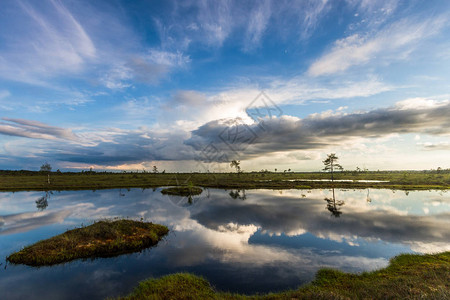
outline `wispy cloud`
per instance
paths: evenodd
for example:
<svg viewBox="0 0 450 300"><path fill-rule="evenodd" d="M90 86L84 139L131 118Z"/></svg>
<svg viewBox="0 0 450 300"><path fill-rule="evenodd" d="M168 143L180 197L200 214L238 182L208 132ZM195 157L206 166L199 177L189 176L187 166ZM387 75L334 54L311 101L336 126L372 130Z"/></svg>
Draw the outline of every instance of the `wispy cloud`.
<svg viewBox="0 0 450 300"><path fill-rule="evenodd" d="M227 0L218 2L198 1L187 2L182 5L172 3L173 8L168 17L160 17L155 19L163 47L169 49L180 49L185 50L196 45L205 45L209 47L216 48L223 46L226 41L231 39L241 41L243 52L249 52L259 47L264 41L266 31L270 27L272 33L279 34L285 38L288 30L288 36L295 41L308 38L320 22L330 6L327 0L316 1L312 0L307 0L295 2L289 1L273 1L269 0L244 2Z"/></svg>
<svg viewBox="0 0 450 300"><path fill-rule="evenodd" d="M12 16L5 17L18 25L11 25L16 27L15 34L2 37L8 42L0 50L0 76L7 79L33 83L42 83L43 77L64 73L78 71L82 68L86 61L96 56L96 47L82 26L60 1L49 1L38 7L28 2L18 0L14 13L16 19L12 20Z"/></svg>
<svg viewBox="0 0 450 300"><path fill-rule="evenodd" d="M246 36L244 44L244 50L251 50L260 45L260 41L269 23L271 15L271 1L261 1L257 7L253 9L250 13L248 24L246 32Z"/></svg>
<svg viewBox="0 0 450 300"><path fill-rule="evenodd" d="M389 18L393 16L395 11L399 8L399 0L348 0L346 1L350 8L351 8L357 11L354 15L356 22L351 23L349 26L349 30L357 30L363 28L373 30L384 24Z"/></svg>
<svg viewBox="0 0 450 300"><path fill-rule="evenodd" d="M336 41L330 51L322 56L309 67L308 73L313 76L317 76L337 73L345 71L354 66L363 65L373 61L388 63L395 60L408 58L411 52L415 50L425 39L438 33L447 24L443 16L425 20L413 19L403 19L387 26L377 33L373 34L354 34L342 39Z"/></svg>
<svg viewBox="0 0 450 300"><path fill-rule="evenodd" d="M177 52L161 51L163 50L150 49L147 54L142 55L130 54L131 57L124 61L119 65L113 67L101 79L102 83L109 89L118 90L130 87L136 82L150 84L157 84L162 79L166 77L171 72L180 69L186 68L191 61L189 57L178 51Z"/></svg>
<svg viewBox="0 0 450 300"><path fill-rule="evenodd" d="M1 119L7 122L0 122L0 134L12 136L24 137L36 139L52 140L56 139L73 140L78 140L77 136L72 132L72 130L48 125L40 122L21 119L3 118Z"/></svg>
<svg viewBox="0 0 450 300"><path fill-rule="evenodd" d="M303 17L303 26L302 37L305 38L310 36L312 32L316 27L319 22L320 24L320 19L327 11L327 4L330 2L327 0L318 0L316 1L306 1L303 3L301 8L304 14L304 15L299 14Z"/></svg>

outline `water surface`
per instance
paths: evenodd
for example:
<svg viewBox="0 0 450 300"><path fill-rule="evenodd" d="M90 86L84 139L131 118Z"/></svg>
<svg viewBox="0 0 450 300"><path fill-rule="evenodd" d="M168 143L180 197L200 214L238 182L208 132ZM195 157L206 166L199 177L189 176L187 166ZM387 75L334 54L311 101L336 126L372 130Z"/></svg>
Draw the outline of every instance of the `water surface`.
<svg viewBox="0 0 450 300"><path fill-rule="evenodd" d="M160 190L116 189L96 191L32 192L0 193L0 290L0 299L40 298L45 299L98 299L127 294L140 280L183 271L205 276L218 290L248 293L275 291L296 287L311 280L320 267L331 267L350 272L360 272L385 267L390 258L400 253L423 253L450 250L450 194L442 191L345 190L333 190L222 190L210 189L190 200L184 197L161 195ZM104 259L80 260L52 267L35 268L24 266L6 265L3 258L27 245L99 219L125 217L155 222L169 226L171 234L157 246L143 252Z"/></svg>

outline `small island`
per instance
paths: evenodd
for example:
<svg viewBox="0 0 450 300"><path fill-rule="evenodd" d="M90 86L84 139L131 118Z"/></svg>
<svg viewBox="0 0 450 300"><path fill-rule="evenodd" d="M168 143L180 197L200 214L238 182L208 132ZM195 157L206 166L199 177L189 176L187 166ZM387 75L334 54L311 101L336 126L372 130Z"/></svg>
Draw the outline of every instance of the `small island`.
<svg viewBox="0 0 450 300"><path fill-rule="evenodd" d="M178 186L176 187L165 188L161 190L162 195L163 194L171 195L186 196L190 196L199 195L201 194L203 190L199 187L182 186Z"/></svg>
<svg viewBox="0 0 450 300"><path fill-rule="evenodd" d="M117 256L123 254L136 252L155 245L169 232L169 229L165 226L148 222L120 219L122 220L104 220L96 222L92 225L70 230L57 236L44 240L38 242L8 256L7 261L14 264L23 264L31 266L48 266L71 261L77 259L81 259Z"/></svg>

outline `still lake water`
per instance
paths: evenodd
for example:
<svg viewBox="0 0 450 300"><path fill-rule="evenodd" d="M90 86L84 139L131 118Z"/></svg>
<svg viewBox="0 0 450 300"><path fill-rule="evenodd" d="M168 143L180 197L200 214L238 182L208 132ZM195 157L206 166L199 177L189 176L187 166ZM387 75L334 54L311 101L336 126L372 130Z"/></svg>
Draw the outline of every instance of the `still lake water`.
<svg viewBox="0 0 450 300"><path fill-rule="evenodd" d="M385 267L390 258L400 253L427 253L450 250L450 192L436 191L348 190L336 189L334 202L332 190L249 190L245 191L210 189L195 197L191 203L184 197L162 195L159 190L115 189L94 191L65 191L48 194L41 192L0 193L0 299L98 299L127 294L143 279L179 272L190 272L206 277L218 290L248 293L275 291L296 287L313 279L315 272L322 267L331 267L350 272L360 272ZM57 266L36 268L5 264L5 256L27 245L99 219L125 216L167 225L172 232L155 247L138 253L103 259L76 261Z"/></svg>

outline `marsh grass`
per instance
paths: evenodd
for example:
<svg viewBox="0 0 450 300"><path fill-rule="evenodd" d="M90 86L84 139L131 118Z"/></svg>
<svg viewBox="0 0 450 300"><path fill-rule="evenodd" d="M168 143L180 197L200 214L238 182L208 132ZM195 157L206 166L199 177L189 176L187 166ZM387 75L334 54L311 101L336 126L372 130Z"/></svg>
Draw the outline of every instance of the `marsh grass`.
<svg viewBox="0 0 450 300"><path fill-rule="evenodd" d="M298 189L327 188L333 186L337 188L381 188L410 190L431 189L450 189L450 171L444 171L399 171L359 172L347 171L334 173L334 179L339 180L345 179L360 180L372 180L389 181L380 183L364 182L322 182L301 181L307 179L330 179L329 174L321 172L294 172L278 173L270 172L230 173L111 173L104 172L64 173L51 172L51 184L47 183L47 175L40 172L22 171L0 171L0 190L7 191L32 190L63 190L129 188L153 188L165 186L177 186L179 182L189 181L194 186L215 188L238 189L257 189L261 188L274 189Z"/></svg>
<svg viewBox="0 0 450 300"><path fill-rule="evenodd" d="M380 270L358 274L350 274L331 269L323 269L319 270L314 281L297 289L282 292L263 295L245 295L217 292L205 279L191 274L181 273L165 276L158 279L151 279L141 282L130 295L120 299L420 299L424 298L431 299L450 299L450 251L438 254L426 255L402 254L392 259L388 267Z"/></svg>
<svg viewBox="0 0 450 300"><path fill-rule="evenodd" d="M169 231L167 227L162 225L139 221L127 220L104 220L96 222L92 225L71 230L57 236L36 243L8 256L7 261L14 264L24 264L32 266L41 266L52 265L66 262L81 258L91 258L116 256L122 254L136 252L157 244Z"/></svg>

